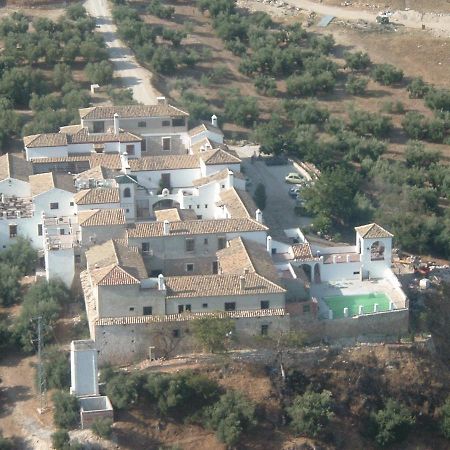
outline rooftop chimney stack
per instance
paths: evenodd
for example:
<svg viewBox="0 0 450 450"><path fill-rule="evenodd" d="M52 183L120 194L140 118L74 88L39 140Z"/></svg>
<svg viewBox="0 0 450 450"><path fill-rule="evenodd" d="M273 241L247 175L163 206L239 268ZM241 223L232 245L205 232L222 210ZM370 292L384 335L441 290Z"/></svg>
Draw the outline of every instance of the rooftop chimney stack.
<svg viewBox="0 0 450 450"><path fill-rule="evenodd" d="M262 216L262 211L259 209L257 209L255 215L256 220L257 222L262 224L263 221Z"/></svg>
<svg viewBox="0 0 450 450"><path fill-rule="evenodd" d="M218 126L218 119L216 115L215 114L211 116L211 124L215 127L217 128Z"/></svg>
<svg viewBox="0 0 450 450"><path fill-rule="evenodd" d="M120 154L122 170L121 168L122 173L127 174L129 174L131 170L129 163L128 156L128 154L129 153L125 152L121 155Z"/></svg>
<svg viewBox="0 0 450 450"><path fill-rule="evenodd" d="M245 290L245 281L246 281L244 276L241 275L239 279L240 289L241 291Z"/></svg>
<svg viewBox="0 0 450 450"><path fill-rule="evenodd" d="M170 234L170 222L168 220L164 220L163 225L163 234L166 236Z"/></svg>
<svg viewBox="0 0 450 450"><path fill-rule="evenodd" d="M158 290L165 290L165 283L163 274L159 274L158 277Z"/></svg>
<svg viewBox="0 0 450 450"><path fill-rule="evenodd" d="M116 113L114 115L114 134L118 135L119 133L120 128L119 125L119 115L120 114Z"/></svg>
<svg viewBox="0 0 450 450"><path fill-rule="evenodd" d="M228 187L229 189L233 187L234 185L234 173L230 170L228 170Z"/></svg>
<svg viewBox="0 0 450 450"><path fill-rule="evenodd" d="M272 238L271 236L267 236L266 241L266 249L267 251L271 256L272 252Z"/></svg>
<svg viewBox="0 0 450 450"><path fill-rule="evenodd" d="M157 104L160 105L166 105L167 103L166 97L162 96L158 97L157 98Z"/></svg>

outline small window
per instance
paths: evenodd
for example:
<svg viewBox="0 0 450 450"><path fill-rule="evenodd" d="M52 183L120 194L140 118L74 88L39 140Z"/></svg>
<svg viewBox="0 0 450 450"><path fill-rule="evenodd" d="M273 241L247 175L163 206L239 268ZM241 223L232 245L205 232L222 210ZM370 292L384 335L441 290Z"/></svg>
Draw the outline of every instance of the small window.
<svg viewBox="0 0 450 450"><path fill-rule="evenodd" d="M138 121L138 127L141 128L145 128L147 126L146 121Z"/></svg>
<svg viewBox="0 0 450 450"><path fill-rule="evenodd" d="M357 271L353 272L353 275L357 275L360 274L360 271Z"/></svg>
<svg viewBox="0 0 450 450"><path fill-rule="evenodd" d="M135 155L135 146L133 144L129 144L127 145L126 146L126 151L128 155Z"/></svg>
<svg viewBox="0 0 450 450"><path fill-rule="evenodd" d="M208 307L208 303L203 303L202 306L203 309L207 309Z"/></svg>
<svg viewBox="0 0 450 450"><path fill-rule="evenodd" d="M150 244L147 242L143 242L141 248L142 252L144 253L148 253L150 249Z"/></svg>
<svg viewBox="0 0 450 450"><path fill-rule="evenodd" d="M145 138L144 138L141 143L141 152L146 152L147 150L147 143Z"/></svg>
<svg viewBox="0 0 450 450"><path fill-rule="evenodd" d="M42 236L43 234L43 226L42 224L38 224L38 231L37 229L38 236Z"/></svg>
<svg viewBox="0 0 450 450"><path fill-rule="evenodd" d="M218 274L218 261L213 261L212 264L212 273L214 274Z"/></svg>
<svg viewBox="0 0 450 450"><path fill-rule="evenodd" d="M74 202L70 202L70 206L74 206Z"/></svg>
<svg viewBox="0 0 450 450"><path fill-rule="evenodd" d="M81 255L75 255L75 264L81 264Z"/></svg>
<svg viewBox="0 0 450 450"><path fill-rule="evenodd" d="M224 189L225 187L224 183L223 185L222 183L221 188Z"/></svg>
<svg viewBox="0 0 450 450"><path fill-rule="evenodd" d="M204 238L204 245L208 245L208 239L206 238Z"/></svg>
<svg viewBox="0 0 450 450"><path fill-rule="evenodd" d="M171 124L170 120L163 120L162 122L162 126L164 127L168 127L172 125Z"/></svg>
<svg viewBox="0 0 450 450"><path fill-rule="evenodd" d="M208 204L205 204L204 207L206 210L208 208Z"/></svg>
<svg viewBox="0 0 450 450"><path fill-rule="evenodd" d="M61 228L59 234L61 235L65 235L66 234L66 230L63 228Z"/></svg>
<svg viewBox="0 0 450 450"><path fill-rule="evenodd" d="M192 209L192 205L188 205L190 206L187 208Z"/></svg>
<svg viewBox="0 0 450 450"><path fill-rule="evenodd" d="M143 309L143 315L152 315L152 307L150 306L144 306Z"/></svg>
<svg viewBox="0 0 450 450"><path fill-rule="evenodd" d="M185 126L186 122L184 117L180 118L172 119L172 126L174 127Z"/></svg>
<svg viewBox="0 0 450 450"><path fill-rule="evenodd" d="M261 309L269 309L269 304L270 304L268 300L264 300L260 302Z"/></svg>
<svg viewBox="0 0 450 450"><path fill-rule="evenodd" d="M198 204L196 205L197 209L200 209L200 205Z"/></svg>
<svg viewBox="0 0 450 450"><path fill-rule="evenodd" d="M172 337L175 338L179 338L180 336L180 331L179 329L176 329L172 330Z"/></svg>
<svg viewBox="0 0 450 450"><path fill-rule="evenodd" d="M266 336L268 335L269 325L265 324L263 325L261 325L261 334L262 336Z"/></svg>
<svg viewBox="0 0 450 450"><path fill-rule="evenodd" d="M234 302L226 302L224 306L226 312L227 311L235 311L236 309L236 303Z"/></svg>
<svg viewBox="0 0 450 450"><path fill-rule="evenodd" d="M180 314L184 312L184 305L178 305L178 313L180 313Z"/></svg>
<svg viewBox="0 0 450 450"><path fill-rule="evenodd" d="M189 263L187 264L186 265L186 272L193 272L194 270L194 265L193 263Z"/></svg>
<svg viewBox="0 0 450 450"><path fill-rule="evenodd" d="M10 238L16 237L17 235L17 225L11 225L13 224L9 225L9 234Z"/></svg>
<svg viewBox="0 0 450 450"><path fill-rule="evenodd" d="M226 238L224 237L219 237L218 240L218 250L222 249L226 247Z"/></svg>
<svg viewBox="0 0 450 450"><path fill-rule="evenodd" d="M310 311L310 304L307 304L303 305L303 313L309 313Z"/></svg>
<svg viewBox="0 0 450 450"><path fill-rule="evenodd" d="M129 311L132 312L136 309L133 307L129 307Z"/></svg>
<svg viewBox="0 0 450 450"><path fill-rule="evenodd" d="M50 203L50 209L52 210L59 209L59 203L55 202L54 203Z"/></svg>
<svg viewBox="0 0 450 450"><path fill-rule="evenodd" d="M185 248L187 252L190 252L195 250L195 240L192 238L187 238L185 242Z"/></svg>
<svg viewBox="0 0 450 450"><path fill-rule="evenodd" d="M104 133L105 127L105 125L103 121L95 121L93 124L93 133Z"/></svg>
<svg viewBox="0 0 450 450"><path fill-rule="evenodd" d="M171 138L169 137L163 137L162 140L162 149L165 151L170 151L171 149Z"/></svg>
<svg viewBox="0 0 450 450"><path fill-rule="evenodd" d="M185 309L187 312L191 312L192 309L190 304L186 304L188 305L185 305Z"/></svg>
<svg viewBox="0 0 450 450"><path fill-rule="evenodd" d="M124 198L130 198L131 196L131 189L128 187L124 189L123 194Z"/></svg>

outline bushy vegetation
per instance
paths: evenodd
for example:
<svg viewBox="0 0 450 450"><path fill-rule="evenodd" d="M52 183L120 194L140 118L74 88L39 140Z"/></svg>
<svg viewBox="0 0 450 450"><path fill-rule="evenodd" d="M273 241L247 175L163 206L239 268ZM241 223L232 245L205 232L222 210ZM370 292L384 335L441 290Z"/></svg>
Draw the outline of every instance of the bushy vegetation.
<svg viewBox="0 0 450 450"><path fill-rule="evenodd" d="M43 369L45 376L47 387L49 389L68 389L70 386L70 371L69 354L55 347L50 347L45 350L43 357Z"/></svg>
<svg viewBox="0 0 450 450"><path fill-rule="evenodd" d="M52 395L52 400L54 408L54 414L53 416L55 425L61 428L70 429L75 428L78 424L80 419L79 408L79 403L77 398L64 391L57 391Z"/></svg>
<svg viewBox="0 0 450 450"><path fill-rule="evenodd" d="M266 192L265 185L261 183L258 183L254 193L254 200L257 207L262 211L265 209L267 200L267 196Z"/></svg>
<svg viewBox="0 0 450 450"><path fill-rule="evenodd" d="M214 353L224 352L227 348L227 339L234 334L234 322L230 319L223 319L215 317L203 317L192 322L192 331L195 338L206 351Z"/></svg>
<svg viewBox="0 0 450 450"><path fill-rule="evenodd" d="M112 425L113 423L111 419L97 419L97 420L93 422L92 427L91 427L93 432L98 436L104 439L110 439L112 434Z"/></svg>
<svg viewBox="0 0 450 450"><path fill-rule="evenodd" d="M310 437L317 437L323 432L333 414L331 410L332 403L331 400L331 393L328 391L323 391L319 393L308 391L302 395L298 395L294 399L291 406L286 409L291 419L291 428L298 434Z"/></svg>

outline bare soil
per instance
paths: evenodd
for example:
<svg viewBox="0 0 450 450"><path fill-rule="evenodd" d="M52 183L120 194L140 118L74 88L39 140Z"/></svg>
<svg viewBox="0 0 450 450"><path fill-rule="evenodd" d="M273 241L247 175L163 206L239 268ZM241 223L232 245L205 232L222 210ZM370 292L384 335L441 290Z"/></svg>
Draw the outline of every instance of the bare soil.
<svg viewBox="0 0 450 450"><path fill-rule="evenodd" d="M351 8L357 8L369 10L402 10L409 9L424 13L428 12L435 13L450 13L450 2L447 0L374 0L363 1L341 0L322 0L322 3L334 6L342 6L346 3L350 3Z"/></svg>

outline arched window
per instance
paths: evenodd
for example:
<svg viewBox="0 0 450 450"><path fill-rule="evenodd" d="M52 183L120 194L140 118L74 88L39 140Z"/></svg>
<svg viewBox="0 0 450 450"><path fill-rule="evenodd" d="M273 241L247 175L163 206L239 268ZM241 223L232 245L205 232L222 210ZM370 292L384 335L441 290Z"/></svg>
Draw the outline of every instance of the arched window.
<svg viewBox="0 0 450 450"><path fill-rule="evenodd" d="M131 196L131 191L129 187L128 187L124 189L123 194L125 198L130 198Z"/></svg>
<svg viewBox="0 0 450 450"><path fill-rule="evenodd" d="M375 241L371 246L371 260L384 260L384 256L385 248L383 244L379 241Z"/></svg>

